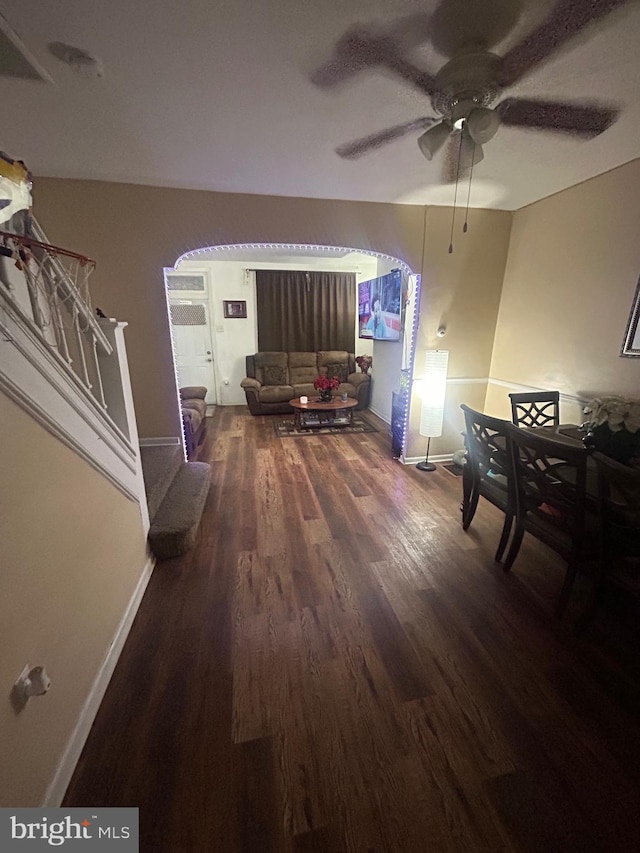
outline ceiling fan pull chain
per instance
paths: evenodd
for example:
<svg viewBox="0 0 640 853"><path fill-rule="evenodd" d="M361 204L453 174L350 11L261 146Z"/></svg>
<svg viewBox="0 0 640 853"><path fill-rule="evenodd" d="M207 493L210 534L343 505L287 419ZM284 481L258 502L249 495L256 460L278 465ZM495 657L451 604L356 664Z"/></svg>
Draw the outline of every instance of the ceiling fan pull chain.
<svg viewBox="0 0 640 853"><path fill-rule="evenodd" d="M462 147L462 143L463 137L461 132L460 134L460 141L458 153L454 198L452 221L451 227L450 242L448 253L453 254L453 237L455 218L458 187L461 157Z"/></svg>
<svg viewBox="0 0 640 853"><path fill-rule="evenodd" d="M474 143L472 154L470 173L469 175L468 192L466 208L465 217L465 221L463 227L463 233L467 233L468 229L468 217L470 196L470 192L472 180L473 168L475 157L476 145L474 141Z"/></svg>

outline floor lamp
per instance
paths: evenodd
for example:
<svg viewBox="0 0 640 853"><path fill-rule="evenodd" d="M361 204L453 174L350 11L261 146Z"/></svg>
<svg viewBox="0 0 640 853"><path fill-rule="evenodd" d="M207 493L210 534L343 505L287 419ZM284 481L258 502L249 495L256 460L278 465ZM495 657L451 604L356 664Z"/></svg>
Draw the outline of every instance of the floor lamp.
<svg viewBox="0 0 640 853"><path fill-rule="evenodd" d="M429 459L430 438L442 436L442 432L449 352L442 350L427 350L425 354L425 367L424 371L421 415L419 430L420 434L428 438L425 461L417 464L417 469L424 471L434 471L436 467Z"/></svg>

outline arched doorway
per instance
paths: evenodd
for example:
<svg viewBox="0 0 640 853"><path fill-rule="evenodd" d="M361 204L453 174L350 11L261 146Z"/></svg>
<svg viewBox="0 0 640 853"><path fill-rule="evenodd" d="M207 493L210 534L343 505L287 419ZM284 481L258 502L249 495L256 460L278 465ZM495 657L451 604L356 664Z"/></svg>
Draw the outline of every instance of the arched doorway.
<svg viewBox="0 0 640 853"><path fill-rule="evenodd" d="M202 247L185 253L178 258L174 266L164 270L168 309L173 342L177 384L189 384L188 376L205 376L210 369L212 390L207 399L209 405L244 405L245 401L240 382L244 375L245 356L257 350L257 325L255 307L255 269L280 269L353 271L357 282L370 280L398 268L402 275L403 310L400 340L384 342L356 337L356 355L367 354L373 356L371 410L390 424L394 418L394 430L400 437L397 456L402 459L405 451L420 295L420 277L402 260L382 253L346 247L277 243L246 243ZM400 395L406 398L399 410L391 401ZM224 303L233 305L235 314L225 314ZM200 326L196 329L187 329L191 319ZM185 355L192 358L192 365L185 365ZM182 316L180 328L173 321ZM211 341L209 350L207 332Z"/></svg>

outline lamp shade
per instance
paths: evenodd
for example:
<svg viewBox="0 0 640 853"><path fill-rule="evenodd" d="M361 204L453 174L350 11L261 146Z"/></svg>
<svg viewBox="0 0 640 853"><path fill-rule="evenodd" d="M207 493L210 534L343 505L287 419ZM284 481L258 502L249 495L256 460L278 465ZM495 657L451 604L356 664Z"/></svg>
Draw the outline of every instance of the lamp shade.
<svg viewBox="0 0 640 853"><path fill-rule="evenodd" d="M439 437L442 433L444 408L449 352L442 350L427 350L425 354L425 365L422 386L422 404L419 431L421 435L428 437Z"/></svg>

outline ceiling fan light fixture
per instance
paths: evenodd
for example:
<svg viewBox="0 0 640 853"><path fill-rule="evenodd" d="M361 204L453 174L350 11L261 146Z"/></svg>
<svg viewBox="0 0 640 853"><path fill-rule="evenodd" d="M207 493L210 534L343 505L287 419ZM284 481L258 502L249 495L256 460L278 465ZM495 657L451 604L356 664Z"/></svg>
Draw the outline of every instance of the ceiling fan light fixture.
<svg viewBox="0 0 640 853"><path fill-rule="evenodd" d="M500 125L500 117L494 110L487 108L474 108L469 114L466 120L465 125L471 139L478 145L486 144L494 137Z"/></svg>
<svg viewBox="0 0 640 853"><path fill-rule="evenodd" d="M448 138L451 130L450 126L443 121L430 128L418 138L417 143L424 157L428 160L432 160L433 158L442 147Z"/></svg>

